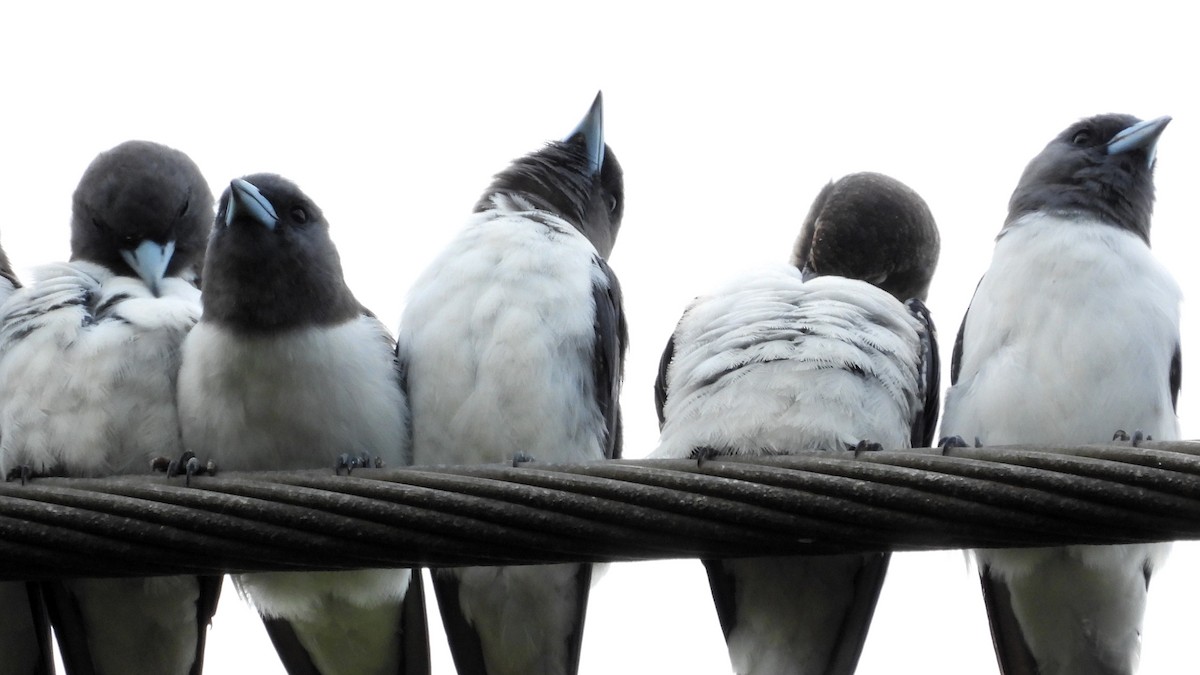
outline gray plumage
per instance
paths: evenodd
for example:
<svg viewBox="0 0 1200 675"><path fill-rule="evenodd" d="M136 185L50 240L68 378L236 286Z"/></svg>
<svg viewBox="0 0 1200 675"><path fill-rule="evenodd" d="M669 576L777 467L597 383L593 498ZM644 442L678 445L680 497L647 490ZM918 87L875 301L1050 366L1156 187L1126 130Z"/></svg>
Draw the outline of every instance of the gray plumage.
<svg viewBox="0 0 1200 675"><path fill-rule="evenodd" d="M930 445L937 418L939 377L936 335L923 301L938 259L939 238L933 217L921 197L898 181L875 173L852 174L825 187L814 201L793 252L791 265L755 270L698 299L686 309L664 351L655 388L662 437L652 457L784 454L801 451L839 451L872 442L891 449ZM741 675L850 675L856 668L888 565L889 554L873 553L829 556L797 556L704 561L733 668Z"/></svg>
<svg viewBox="0 0 1200 675"><path fill-rule="evenodd" d="M200 316L199 291L194 285L212 215L212 194L195 164L182 152L154 143L132 140L99 155L85 171L72 199L72 261L38 268L31 284L14 292L0 311L0 468L9 476L47 475L95 476L148 472L151 457L181 452L175 397L180 343ZM220 588L220 577L167 577L147 579L79 579L41 583L31 598L53 621L67 673L167 673L194 675L202 669L204 641Z"/></svg>
<svg viewBox="0 0 1200 675"><path fill-rule="evenodd" d="M185 342L179 384L180 418L185 447L225 470L258 470L332 467L340 454L369 455L392 467L409 464L408 409L391 339L385 327L357 302L343 279L340 262L323 213L296 185L274 174L257 174L234 180L221 198L205 265L204 317ZM241 593L261 615L286 669L294 675L421 675L429 670L420 577L398 569L342 572L244 574L232 578Z"/></svg>

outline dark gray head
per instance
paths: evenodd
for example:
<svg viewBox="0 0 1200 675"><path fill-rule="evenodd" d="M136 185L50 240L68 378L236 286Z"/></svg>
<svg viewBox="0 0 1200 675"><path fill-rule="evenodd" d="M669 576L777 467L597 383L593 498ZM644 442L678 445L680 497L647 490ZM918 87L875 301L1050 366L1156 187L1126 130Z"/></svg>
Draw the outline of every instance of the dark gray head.
<svg viewBox="0 0 1200 675"><path fill-rule="evenodd" d="M491 196L500 193L519 195L530 201L536 208L550 212L572 224L589 239L602 257L607 259L613 248L623 213L623 184L621 168L614 154L603 141L602 96L598 93L591 108L580 124L563 141L550 143L542 149L516 160L496 177L474 208L476 212L492 209Z"/></svg>
<svg viewBox="0 0 1200 675"><path fill-rule="evenodd" d="M73 196L71 258L100 264L120 275L140 277L156 295L162 278L172 276L194 279L201 267L213 215L213 196L198 167L186 154L160 144L144 141L129 141L99 155L86 169Z"/></svg>
<svg viewBox="0 0 1200 675"><path fill-rule="evenodd" d="M1041 211L1065 215L1086 215L1137 234L1148 244L1154 196L1153 173L1158 138L1172 118L1166 116L1144 122L1130 115L1105 114L1082 120L1070 126L1053 140L1028 164L1010 201L1006 228L1026 213Z"/></svg>
<svg viewBox="0 0 1200 675"><path fill-rule="evenodd" d="M914 191L902 183L883 174L864 172L849 175L827 185L816 198L806 218L794 248L791 263L803 271L806 277L831 275L867 281L903 301L913 298L925 299L937 264L940 250L940 238L934 218L924 200Z"/></svg>
<svg viewBox="0 0 1200 675"><path fill-rule="evenodd" d="M364 313L344 281L339 255L329 235L329 227L320 209L293 183L277 175L264 173L233 180L221 197L207 253L204 272L203 320L217 322L244 333L269 333L311 326L336 325Z"/></svg>

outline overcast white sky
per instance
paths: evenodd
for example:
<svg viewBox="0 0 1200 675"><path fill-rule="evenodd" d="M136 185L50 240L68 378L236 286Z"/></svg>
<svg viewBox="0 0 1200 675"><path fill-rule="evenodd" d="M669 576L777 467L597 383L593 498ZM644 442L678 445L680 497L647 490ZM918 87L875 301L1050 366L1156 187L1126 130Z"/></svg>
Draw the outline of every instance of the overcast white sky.
<svg viewBox="0 0 1200 675"><path fill-rule="evenodd" d="M1185 3L965 3L728 3L413 3L217 3L8 3L0 13L0 196L6 208L0 238L19 272L67 256L70 195L93 155L131 137L162 141L192 155L218 194L233 176L272 170L294 179L321 205L332 224L351 286L361 300L395 330L410 282L459 228L490 177L512 159L572 130L599 89L605 90L606 137L626 170L626 217L611 261L625 289L632 343L625 387L626 457L644 457L658 438L651 391L659 352L688 300L745 267L785 259L811 199L827 180L858 170L885 171L924 195L942 228L942 262L928 302L941 329L945 358L1005 213L1008 197L1024 165L1056 133L1078 118L1101 112L1175 116L1159 144L1158 196L1153 243L1190 298L1200 276L1194 263L1196 217L1186 201L1195 193L1200 126L1194 71L1200 61L1192 12ZM730 672L701 566L687 561L615 566L593 592L581 672L724 674ZM858 672L996 673L976 578L958 552L896 556ZM1200 545L1185 544L1152 583L1142 674L1195 668L1193 605L1200 589L1187 573L1200 562ZM210 672L282 673L258 622L229 592L215 621L207 659ZM1180 410L1185 438L1200 436L1197 358L1186 358ZM1199 309L1185 305L1184 343L1193 345ZM441 643L434 648L436 674L454 672Z"/></svg>

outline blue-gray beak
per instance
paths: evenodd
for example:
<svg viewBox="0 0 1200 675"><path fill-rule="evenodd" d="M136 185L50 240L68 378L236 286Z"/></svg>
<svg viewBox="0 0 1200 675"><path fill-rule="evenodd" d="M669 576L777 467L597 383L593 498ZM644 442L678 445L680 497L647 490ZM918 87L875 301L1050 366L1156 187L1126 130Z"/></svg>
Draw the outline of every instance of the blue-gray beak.
<svg viewBox="0 0 1200 675"><path fill-rule="evenodd" d="M1148 166L1152 166L1155 159L1157 141L1163 131L1172 118L1168 116L1163 116L1155 119L1141 122L1126 128L1119 132L1107 145L1107 154L1112 155L1120 154L1142 148L1146 149L1148 157Z"/></svg>
<svg viewBox="0 0 1200 675"><path fill-rule="evenodd" d="M242 179L234 179L230 185L231 192L225 216L225 226L230 226L235 219L243 215L273 231L278 222L278 216L271 202L252 184Z"/></svg>
<svg viewBox="0 0 1200 675"><path fill-rule="evenodd" d="M161 244L148 240L144 240L134 250L121 250L120 255L145 283L156 297L159 295L159 288L175 249L175 241L169 241L165 244Z"/></svg>
<svg viewBox="0 0 1200 675"><path fill-rule="evenodd" d="M585 143L590 168L593 175L600 173L603 163L605 143L603 137L602 91L598 92L590 109L581 122L563 141L569 141L581 134Z"/></svg>

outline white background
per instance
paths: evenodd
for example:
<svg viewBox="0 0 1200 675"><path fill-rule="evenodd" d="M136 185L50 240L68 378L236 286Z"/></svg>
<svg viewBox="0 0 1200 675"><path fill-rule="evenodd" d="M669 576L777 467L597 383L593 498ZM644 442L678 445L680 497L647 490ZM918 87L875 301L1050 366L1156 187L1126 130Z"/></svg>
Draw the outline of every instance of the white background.
<svg viewBox="0 0 1200 675"><path fill-rule="evenodd" d="M358 298L395 329L411 281L463 222L479 193L508 161L570 131L603 88L607 139L626 170L626 218L611 262L624 283L632 339L625 387L626 457L644 457L657 441L651 388L660 351L686 301L733 273L758 263L784 260L810 202L824 182L855 170L879 170L901 179L926 197L942 229L942 261L928 302L941 326L945 360L1022 168L1058 131L1080 117L1107 111L1176 118L1160 140L1154 247L1191 298L1196 287L1194 197L1200 144L1195 23L1186 4L918 3L643 3L420 3L420 7L359 3L8 3L0 14L0 235L19 272L67 256L70 195L93 155L131 137L157 140L191 154L219 193L233 176L272 170L296 180L325 210ZM593 592L581 673L727 673L723 644L698 562L616 565ZM896 556L858 672L996 673L975 575L958 551ZM1182 545L1151 586L1142 673L1195 670L1191 606L1200 593L1189 572L1200 560L1196 544ZM210 673L282 673L258 622L230 591L214 623L207 659ZM1180 410L1185 438L1200 436L1195 358L1187 356ZM453 673L441 636L435 635L435 673ZM1187 305L1183 342L1195 344L1197 310Z"/></svg>

